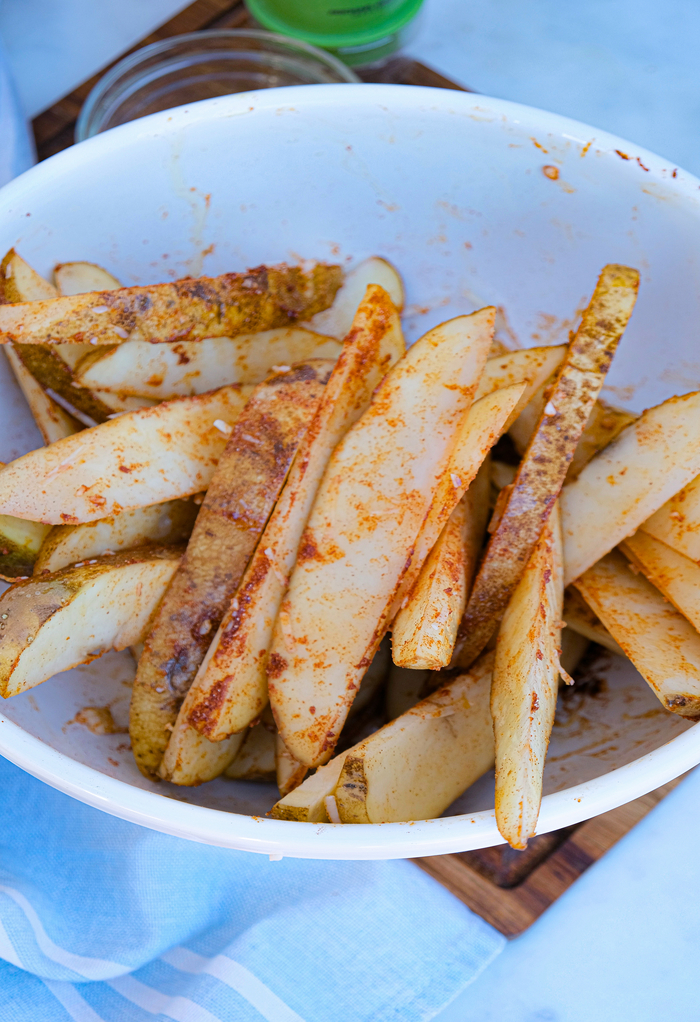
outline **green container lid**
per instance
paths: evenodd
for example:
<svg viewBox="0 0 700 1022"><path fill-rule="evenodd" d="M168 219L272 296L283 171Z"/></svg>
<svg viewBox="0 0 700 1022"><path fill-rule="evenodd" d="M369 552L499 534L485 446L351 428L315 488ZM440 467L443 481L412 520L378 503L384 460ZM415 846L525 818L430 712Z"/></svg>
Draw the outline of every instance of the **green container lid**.
<svg viewBox="0 0 700 1022"><path fill-rule="evenodd" d="M325 0L246 0L249 11L260 24L269 30L302 39L309 43L333 52L348 64L368 63L381 58L397 49L403 41L406 29L421 7L423 0Z"/></svg>

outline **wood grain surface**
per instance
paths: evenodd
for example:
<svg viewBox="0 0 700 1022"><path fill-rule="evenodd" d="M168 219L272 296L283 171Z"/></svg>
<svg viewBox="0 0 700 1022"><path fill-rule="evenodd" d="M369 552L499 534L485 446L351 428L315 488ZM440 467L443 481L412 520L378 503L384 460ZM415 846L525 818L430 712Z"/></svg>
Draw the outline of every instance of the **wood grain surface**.
<svg viewBox="0 0 700 1022"><path fill-rule="evenodd" d="M634 801L563 832L536 838L531 844L534 848L546 838L550 843L545 856L539 855L536 862L528 862L513 886L500 886L494 879L495 865L503 854L507 863L532 854L529 848L520 854L504 846L472 852L416 859L417 864L441 883L473 910L507 937L515 937L526 929L585 871L647 814L682 778L677 779ZM509 884L514 875L505 869L503 879Z"/></svg>

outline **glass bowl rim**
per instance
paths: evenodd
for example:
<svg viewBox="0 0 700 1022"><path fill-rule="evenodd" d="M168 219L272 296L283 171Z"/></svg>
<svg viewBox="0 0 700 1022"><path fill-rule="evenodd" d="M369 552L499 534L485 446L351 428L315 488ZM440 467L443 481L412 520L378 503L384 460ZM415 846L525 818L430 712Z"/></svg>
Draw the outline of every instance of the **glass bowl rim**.
<svg viewBox="0 0 700 1022"><path fill-rule="evenodd" d="M336 72L341 80L336 84L361 82L359 78L351 68L333 55L303 40L260 29L210 29L180 34L143 46L120 60L101 77L91 90L81 109L75 128L75 143L81 142L100 132L92 130L92 122L100 104L119 80L128 75L153 56L166 53L180 44L205 39L248 39L281 44L281 49L292 49L314 59L319 63Z"/></svg>

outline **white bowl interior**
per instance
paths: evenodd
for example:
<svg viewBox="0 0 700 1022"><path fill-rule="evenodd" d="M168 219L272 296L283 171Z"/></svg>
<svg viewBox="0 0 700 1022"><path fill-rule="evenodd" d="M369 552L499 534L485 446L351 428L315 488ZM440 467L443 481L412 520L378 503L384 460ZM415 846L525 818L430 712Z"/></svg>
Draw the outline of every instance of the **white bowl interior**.
<svg viewBox="0 0 700 1022"><path fill-rule="evenodd" d="M650 153L576 122L506 102L441 90L344 85L275 90L216 99L134 122L68 150L10 184L2 193L0 248L14 247L47 276L56 262L85 258L103 264L126 284L240 269L266 262L324 259L349 263L377 253L395 261L407 283L406 335L412 340L438 321L489 303L498 306L502 338L527 346L564 340L604 263L627 262L643 271L639 302L610 374L604 397L635 410L700 386L696 336L700 313L699 182ZM133 662L122 652L67 673L2 705L0 752L54 786L118 816L181 836L231 847L309 857L368 858L434 854L500 843L493 819L493 777L475 784L440 820L414 824L344 827L293 824L263 818L276 796L272 786L220 780L193 790L152 784L138 774L124 734L96 735L73 719L83 706L111 706L116 723L126 726ZM550 749L539 831L574 823L636 797L700 762L700 730L663 709L631 665L607 654L591 670L587 689L562 696ZM41 442L3 359L0 363L0 459L9 460Z"/></svg>

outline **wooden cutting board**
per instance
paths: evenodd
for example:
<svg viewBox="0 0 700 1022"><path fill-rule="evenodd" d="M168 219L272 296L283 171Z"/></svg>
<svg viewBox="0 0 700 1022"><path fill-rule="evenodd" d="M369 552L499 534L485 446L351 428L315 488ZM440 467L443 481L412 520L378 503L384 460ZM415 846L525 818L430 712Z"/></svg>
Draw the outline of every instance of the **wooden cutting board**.
<svg viewBox="0 0 700 1022"><path fill-rule="evenodd" d="M417 859L416 863L508 938L520 934L589 867L626 833L678 783L680 778L631 803L575 827L538 837L521 853L504 845L472 852ZM125 53L34 119L33 126L39 161L73 145L75 125L82 106L90 91L106 70L123 57ZM197 0L126 52L131 52L147 44L185 33L207 29L238 28L249 26L250 20L244 4L236 0ZM378 68L359 72L365 81L438 87L466 91L474 91L447 78L431 68L410 58L397 56Z"/></svg>

